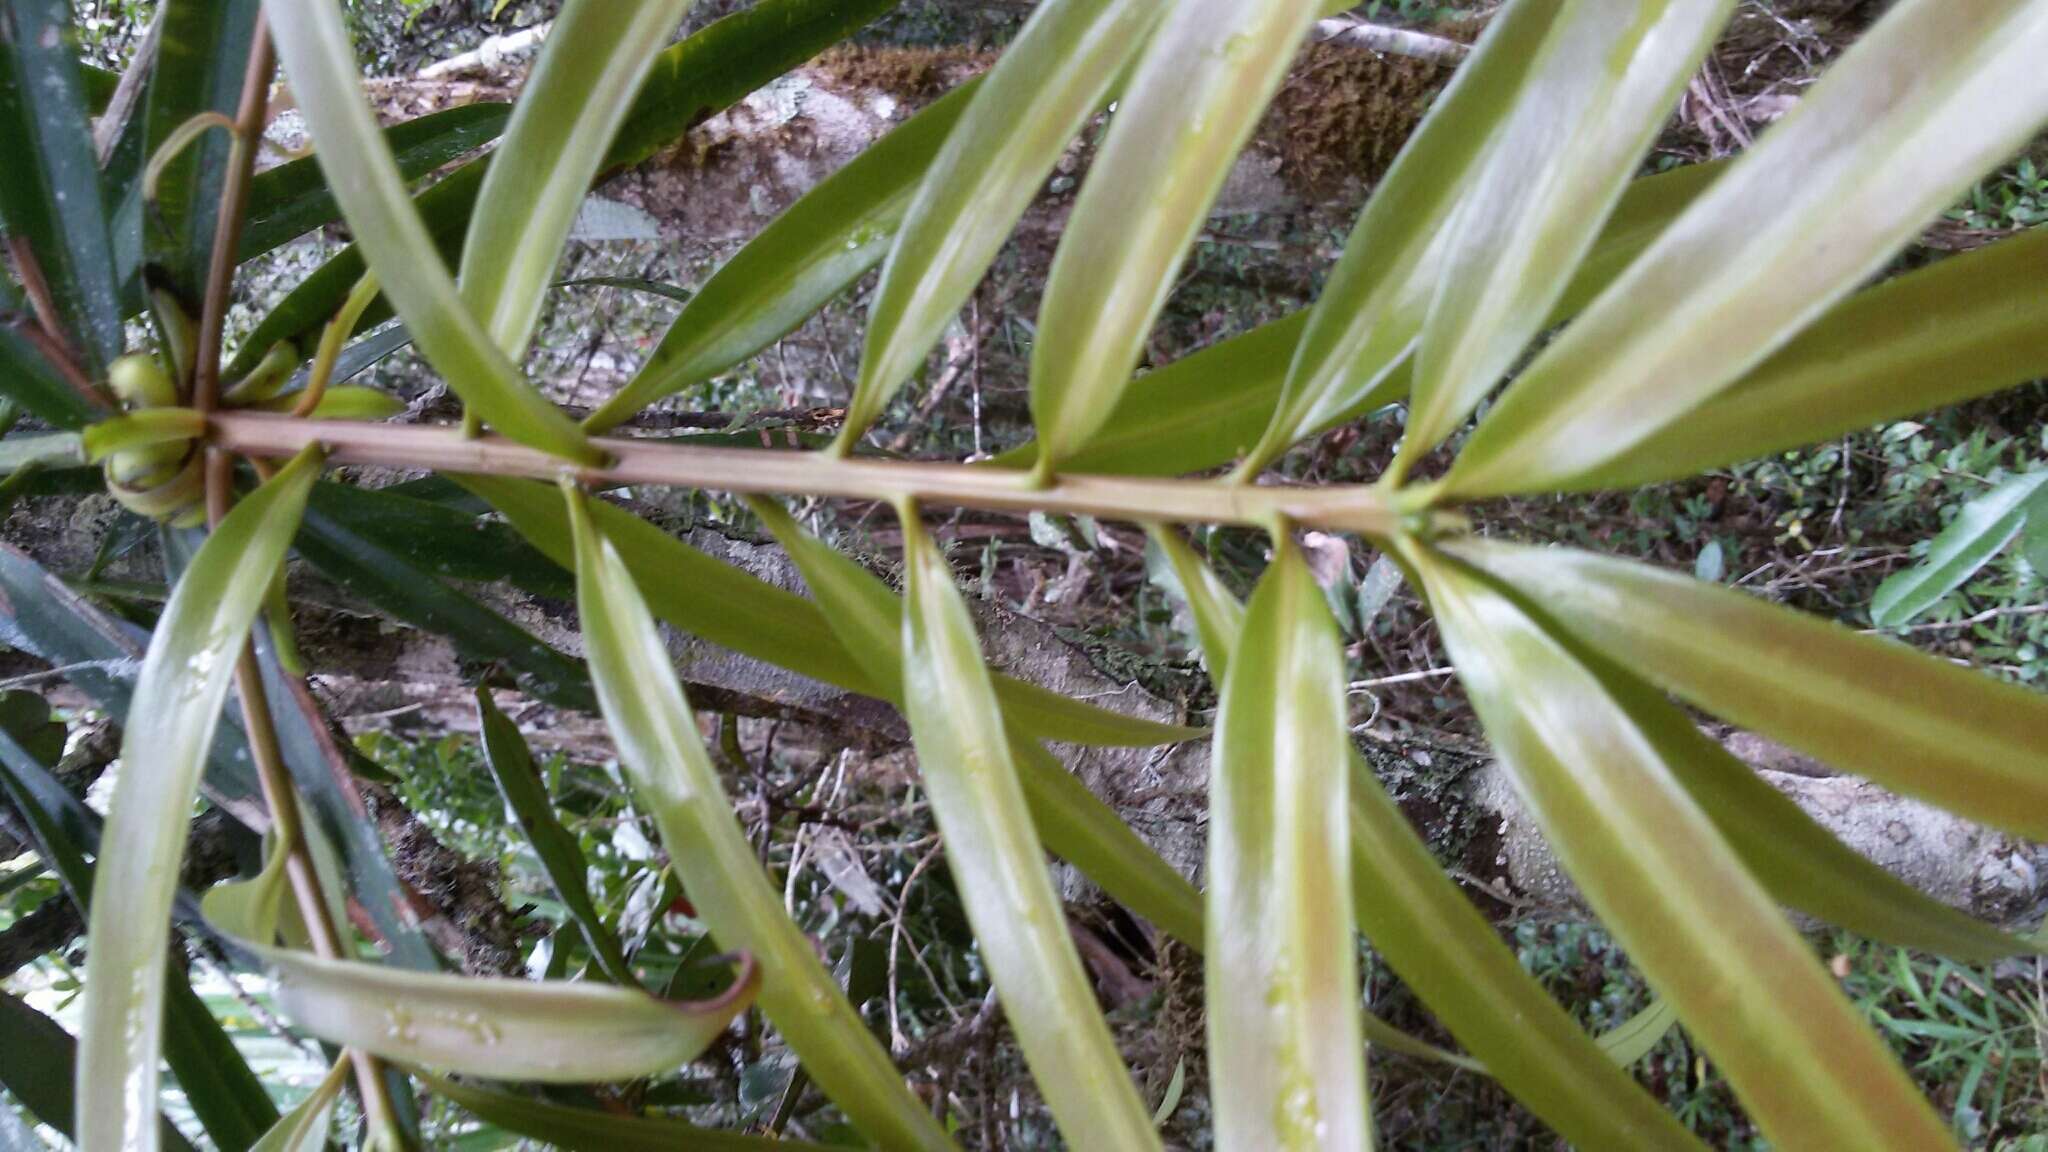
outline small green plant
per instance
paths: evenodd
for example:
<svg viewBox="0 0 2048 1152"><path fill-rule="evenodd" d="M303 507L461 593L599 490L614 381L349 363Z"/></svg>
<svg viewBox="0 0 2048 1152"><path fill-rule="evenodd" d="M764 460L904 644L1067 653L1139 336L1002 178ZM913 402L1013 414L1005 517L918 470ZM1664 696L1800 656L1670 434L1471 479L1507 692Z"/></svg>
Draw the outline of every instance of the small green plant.
<svg viewBox="0 0 2048 1152"><path fill-rule="evenodd" d="M104 826L65 803L17 736L0 742L10 796L90 928L80 1037L5 1003L18 1045L73 1076L31 1107L87 1150L159 1147L161 1055L219 1145L320 1146L329 1102L353 1079L371 1146L414 1144L420 1089L508 1130L572 1146L757 1144L620 1104L717 1043L751 1004L859 1137L886 1149L950 1149L956 1133L907 1083L744 832L663 638L662 623L901 709L973 946L1061 1135L1077 1148L1156 1149L1161 1138L1097 1005L1045 865L1051 852L1204 960L1213 1139L1223 1149L1366 1147L1374 1140L1366 1042L1480 1067L1572 1144L1590 1149L1699 1149L1704 1095L1673 1113L1626 1071L1677 1021L1772 1147L1948 1149L1973 1120L1934 1109L1781 909L1968 962L2038 954L2043 946L1943 907L1857 855L1704 736L1673 698L1997 830L2048 838L2048 697L1699 579L1577 548L1536 548L1474 531L1470 508L1487 500L1668 482L1987 394L2048 371L2047 231L1863 287L1926 222L2048 121L2048 1L1904 0L1736 161L1634 177L1734 0L1515 0L1503 7L1376 191L1314 306L1134 379L1147 337L1224 182L1322 6L1307 0L1050 0L988 73L923 109L768 226L692 295L641 373L579 424L520 370L587 188L889 8L878 0L768 0L665 48L688 3L566 3L520 99L380 129L364 99L341 8L325 0L174 6L126 170L97 162L66 4L19 0L0 12L0 114L24 159L0 172L0 203L16 271L0 346L9 397L59 431L5 441L19 467L95 464L109 493L162 524L175 579L146 645L15 552L0 551L7 632L123 716L122 766ZM548 703L603 717L628 791L720 958L715 981L644 981L531 754L486 687L476 701L492 778L591 959L585 980L476 979L443 972L366 820L354 773L302 678L281 567L294 548L393 617L441 632ZM1368 539L1421 591L1500 761L1583 894L1659 996L1596 1037L1563 1010L1443 872L1353 744L1342 638L1298 536L1307 529ZM1203 891L1158 858L1045 745L1157 746L1206 734L1068 698L988 668L952 567L924 526L936 506L1137 522L1172 571L1217 691ZM868 444L1077 134L1115 106L1045 284L1029 362L1035 442L978 464L888 459ZM206 891L196 912L245 964L271 972L281 1014L343 1052L318 1093L284 1115L214 1038L221 1028L170 963L179 867L199 789L269 834L262 870ZM818 450L743 449L605 434L770 345L879 266L865 348L838 436ZM611 486L705 488L742 496L801 571L808 598L721 563L600 495ZM338 216L356 238L225 353L225 301L238 262ZM465 406L462 428L388 424L390 398L343 381L397 337L358 329L389 312ZM1261 483L1297 443L1404 400L1402 441L1373 483ZM805 531L775 497L856 498L892 507L905 541L904 593ZM575 601L583 653L571 659L442 578L460 572ZM1361 1011L1361 933L1470 1055L1443 1054ZM254 177L275 44L318 155ZM1271 558L1242 602L1181 534L1190 523L1262 533ZM338 463L432 472L409 491L368 491L324 477ZM413 197L406 181L495 136L499 145ZM1959 1098L1978 1116L2002 1097L1973 1083ZM148 311L154 342L132 349L128 319Z"/></svg>

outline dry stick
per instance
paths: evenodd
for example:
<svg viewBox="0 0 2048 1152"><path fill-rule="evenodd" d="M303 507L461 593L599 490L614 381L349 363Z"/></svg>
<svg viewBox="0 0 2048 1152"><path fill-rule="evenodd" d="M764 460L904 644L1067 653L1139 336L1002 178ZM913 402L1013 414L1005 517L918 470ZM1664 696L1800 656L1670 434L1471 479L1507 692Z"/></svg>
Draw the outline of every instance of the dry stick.
<svg viewBox="0 0 2048 1152"><path fill-rule="evenodd" d="M221 411L209 417L209 433L214 447L253 456L286 458L312 443L325 447L332 462L552 480L569 471L592 486L640 484L700 488L740 493L820 496L888 501L909 497L929 504L1015 512L1038 510L1111 519L1230 524L1264 528L1279 516L1303 526L1386 538L1402 528L1403 516L1386 493L1367 486L1289 487L1141 477L1061 475L1035 488L1025 473L954 463L832 458L822 453L761 449L703 447L648 440L593 438L592 443L610 458L608 466L582 469L547 453L495 436L467 440L454 428L345 421L305 421L268 413Z"/></svg>
<svg viewBox="0 0 2048 1152"><path fill-rule="evenodd" d="M193 406L203 413L218 406L220 359L223 331L256 149L264 127L275 58L264 11L258 9L230 157L217 217L194 365ZM285 768L253 638L245 642L237 659L235 678L248 743L277 838L276 850L286 853L286 872L315 953L326 959L346 958L339 927L332 921L305 837L294 787ZM349 1050L364 1108L381 1132L403 1132L379 1059L359 1049ZM208 447L205 470L208 528L217 529L233 500L233 455L218 447Z"/></svg>

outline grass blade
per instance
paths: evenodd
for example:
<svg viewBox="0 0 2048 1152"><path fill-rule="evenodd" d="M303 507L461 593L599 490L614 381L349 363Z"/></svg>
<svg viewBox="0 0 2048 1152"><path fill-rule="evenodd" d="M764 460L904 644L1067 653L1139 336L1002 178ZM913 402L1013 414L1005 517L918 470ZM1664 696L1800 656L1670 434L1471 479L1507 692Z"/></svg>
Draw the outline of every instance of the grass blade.
<svg viewBox="0 0 2048 1152"><path fill-rule="evenodd" d="M277 1005L298 1027L326 1041L401 1062L425 1064L488 1077L556 1083L607 1082L668 1072L690 1061L717 1039L753 998L761 977L749 959L731 988L712 1000L687 1002L661 1001L639 990L594 984L443 975L328 958L273 946L284 885L283 855L275 853L256 880L219 885L202 900L208 920L262 960L271 973Z"/></svg>
<svg viewBox="0 0 2048 1152"><path fill-rule="evenodd" d="M2048 229L2033 229L2005 241L1940 261L1865 291L1840 304L1769 359L1713 399L1606 463L1559 479L1556 486L1571 490L1631 487L1684 477L1930 411L2048 375L2048 298L2033 289L2048 275Z"/></svg>
<svg viewBox="0 0 2048 1152"><path fill-rule="evenodd" d="M1211 767L1206 968L1211 1073L1230 1089L1214 1098L1217 1146L1222 1149L1368 1148L1372 1142L1359 1015L1352 897L1346 865L1350 739L1341 644L1320 592L1291 538L1279 537L1274 558L1245 612L1241 637L1223 678Z"/></svg>
<svg viewBox="0 0 2048 1152"><path fill-rule="evenodd" d="M912 116L799 199L722 265L678 316L640 372L584 422L591 433L605 432L658 400L685 390L741 363L795 329L882 261L910 206L919 181L968 106L980 82L970 81Z"/></svg>
<svg viewBox="0 0 2048 1152"><path fill-rule="evenodd" d="M1448 437L1509 370L1541 328L1666 120L1685 85L1735 5L1732 0L1653 0L1649 3L1575 1L1566 5L1464 195L1450 225L1449 248L1416 352L1417 370L1397 472Z"/></svg>
<svg viewBox="0 0 2048 1152"><path fill-rule="evenodd" d="M1427 589L1452 656L1504 765L1568 871L1658 993L1675 1005L1693 1038L1711 1055L1774 1145L1806 1149L1955 1148L1945 1126L1676 778L1652 742L1597 675L1487 581L1431 552L1410 548L1407 556Z"/></svg>
<svg viewBox="0 0 2048 1152"><path fill-rule="evenodd" d="M1703 1146L1629 1077L1556 1004L1446 874L1378 780L1365 758L1354 749L1349 756L1349 843L1355 916L1366 937L1459 1040L1507 1089L1576 1146L1703 1152ZM1205 640L1204 660L1214 681L1224 680L1241 634L1242 607L1215 580L1171 531L1156 531L1184 587L1204 590L1187 600ZM1368 1038L1395 1050L1412 1051L1411 1044L1392 1043L1367 1017Z"/></svg>
<svg viewBox="0 0 2048 1152"><path fill-rule="evenodd" d="M1136 365L1145 339L1232 163L1279 84L1318 10L1315 0L1183 0L1167 12L1134 73L1073 210L1046 285L1031 369L1031 405L1041 444L1038 471L1047 476L1103 426Z"/></svg>
<svg viewBox="0 0 2048 1152"><path fill-rule="evenodd" d="M1596 1041L1615 1063L1624 1068L1631 1067L1649 1054L1678 1023L1678 1016L1675 1008L1669 1001L1654 997L1650 1004L1630 1018L1601 1035Z"/></svg>
<svg viewBox="0 0 2048 1152"><path fill-rule="evenodd" d="M848 451L883 412L891 397L914 375L977 284L1077 132L1098 109L1166 5L1160 0L1056 0L1038 7L986 77L972 105L927 171L890 252L872 307L861 370L837 444Z"/></svg>
<svg viewBox="0 0 2048 1152"><path fill-rule="evenodd" d="M507 805L533 849L554 890L581 933L600 971L613 983L627 988L638 985L618 942L593 903L586 884L588 865L575 839L556 818L537 766L519 729L497 707L487 687L479 686L476 693L479 722L486 762Z"/></svg>
<svg viewBox="0 0 2048 1152"><path fill-rule="evenodd" d="M1412 345L1429 303L1430 264L1443 253L1438 241L1472 172L1477 168L1567 0L1517 0L1498 14L1401 152L1366 206L1316 306L1290 366L1276 411L1238 474L1247 477L1262 469L1290 445L1338 413L1361 405L1369 397L1390 401L1384 379Z"/></svg>
<svg viewBox="0 0 2048 1152"><path fill-rule="evenodd" d="M445 1079L416 1069L415 1074L431 1091L452 1101L493 1126L572 1152L717 1152L822 1152L825 1146L802 1141L734 1134L700 1127L674 1120L567 1107L536 1098Z"/></svg>
<svg viewBox="0 0 2048 1152"><path fill-rule="evenodd" d="M463 297L499 350L516 360L523 355L579 207L639 89L692 0L647 0L623 7L607 0L570 0L563 7L524 86L478 197L484 209L472 217L459 278Z"/></svg>
<svg viewBox="0 0 2048 1152"><path fill-rule="evenodd" d="M320 0L279 0L268 7L279 55L297 93L327 179L379 281L422 350L466 405L508 437L579 463L595 463L598 456L579 429L524 379L463 302L445 266L435 257L433 237L409 198L389 149L359 88L359 72L340 8Z"/></svg>
<svg viewBox="0 0 2048 1152"><path fill-rule="evenodd" d="M1893 628L1906 624L1966 582L2021 532L2028 518L2028 501L2048 483L2048 471L2015 476L1962 507L1952 522L1932 541L1929 553L1923 563L1889 576L1876 590L1871 605L1872 620L1879 628Z"/></svg>
<svg viewBox="0 0 2048 1152"><path fill-rule="evenodd" d="M1974 820L2036 839L2048 834L2048 697L1754 597L1635 563L1564 549L1545 549L1469 540L1446 549L1543 606L1544 613L1582 642L1697 706L1898 792L1926 800Z"/></svg>
<svg viewBox="0 0 2048 1152"><path fill-rule="evenodd" d="M91 364L103 367L122 351L123 337L110 235L79 71L69 5L61 0L12 0L0 13L0 121L9 144L10 162L0 166L0 218L9 233L24 240L34 254L59 311Z"/></svg>
<svg viewBox="0 0 2048 1152"><path fill-rule="evenodd" d="M1613 459L1720 393L1861 283L1972 180L2026 142L2048 114L2048 10L2029 0L1911 0L1895 6L1642 257L1526 370L1476 432L1444 483L1446 493L1465 498L1543 489Z"/></svg>
<svg viewBox="0 0 2048 1152"><path fill-rule="evenodd" d="M808 937L783 913L782 902L731 811L648 607L624 560L580 493L569 488L566 499L574 538L579 607L592 677L635 799L653 816L675 871L712 934L724 947L744 949L756 958L766 976L757 999L813 1079L869 1138L890 1149L948 1149L952 1143L906 1086L882 1049L821 963Z"/></svg>
<svg viewBox="0 0 2048 1152"><path fill-rule="evenodd" d="M148 1120L156 1107L168 920L187 818L241 646L282 559L319 466L318 449L309 449L236 507L212 535L172 594L146 654L123 729L122 764L95 876L88 934L92 957L78 1070L78 1144L88 1152L123 1147L154 1148L155 1130Z"/></svg>
<svg viewBox="0 0 2048 1152"><path fill-rule="evenodd" d="M952 573L925 533L912 505L898 510L905 534L908 601L901 637L905 673L904 696L925 787L945 845L948 863L1011 1028L1064 1137L1077 1147L1135 1149L1160 1147L1149 1111L1132 1083L1074 949L1062 907L1046 872L1043 850L1029 820L1002 718L967 608L953 584Z"/></svg>

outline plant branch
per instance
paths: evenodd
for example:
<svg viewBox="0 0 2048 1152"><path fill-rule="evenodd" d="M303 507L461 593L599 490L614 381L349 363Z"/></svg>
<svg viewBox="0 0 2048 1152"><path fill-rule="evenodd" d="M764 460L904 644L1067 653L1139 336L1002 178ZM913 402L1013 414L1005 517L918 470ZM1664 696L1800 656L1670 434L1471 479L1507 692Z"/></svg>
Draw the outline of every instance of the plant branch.
<svg viewBox="0 0 2048 1152"><path fill-rule="evenodd" d="M205 294L202 305L193 372L193 406L204 413L217 406L220 387L219 372L223 331L239 246L244 211L255 160L264 129L275 58L264 10L258 10L215 228Z"/></svg>
<svg viewBox="0 0 2048 1152"><path fill-rule="evenodd" d="M251 456L283 458L314 442L325 446L331 462L553 480L569 471L589 485L664 485L754 494L815 495L894 502L906 498L929 504L1018 512L1038 510L1125 520L1232 524L1263 528L1281 516L1302 526L1386 537L1399 530L1401 518L1385 493L1363 486L1286 487L1228 485L1211 481L1062 474L1035 488L1025 473L952 463L830 458L822 453L694 446L648 440L593 438L592 443L611 463L588 469L495 435L467 440L455 428L298 420L273 414L223 411L210 416L209 431L213 446Z"/></svg>

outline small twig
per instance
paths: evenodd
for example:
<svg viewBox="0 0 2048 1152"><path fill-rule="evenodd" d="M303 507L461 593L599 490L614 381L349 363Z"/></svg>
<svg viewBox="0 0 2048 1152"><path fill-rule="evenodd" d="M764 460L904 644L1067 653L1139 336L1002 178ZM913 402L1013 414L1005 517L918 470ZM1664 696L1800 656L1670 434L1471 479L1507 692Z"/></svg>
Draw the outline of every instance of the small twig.
<svg viewBox="0 0 2048 1152"><path fill-rule="evenodd" d="M1349 683L1349 690L1362 691L1374 688L1413 682L1456 674L1456 669L1451 667L1440 667L1392 675Z"/></svg>
<svg viewBox="0 0 2048 1152"><path fill-rule="evenodd" d="M1379 53L1432 61L1453 62L1461 60L1470 53L1472 47L1459 41L1406 29L1377 25L1343 17L1334 17L1316 22L1313 35L1318 41L1362 48Z"/></svg>
<svg viewBox="0 0 2048 1152"><path fill-rule="evenodd" d="M1936 622L1889 629L1872 629L1864 630L1867 634L1898 635L1962 629L2006 617L2017 617L2048 614L2048 603L2041 603L1988 609L1958 620Z"/></svg>

